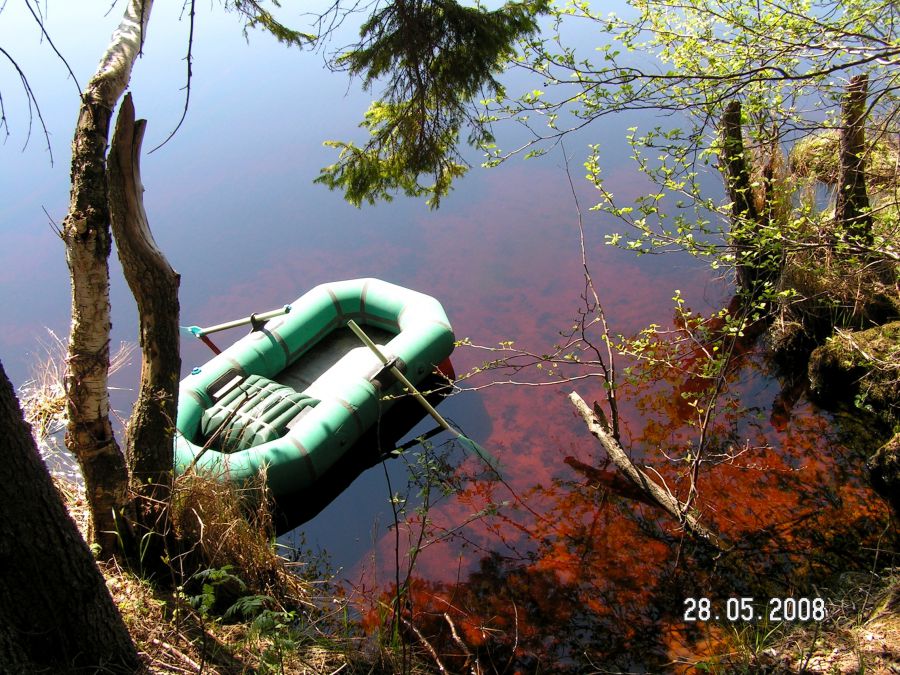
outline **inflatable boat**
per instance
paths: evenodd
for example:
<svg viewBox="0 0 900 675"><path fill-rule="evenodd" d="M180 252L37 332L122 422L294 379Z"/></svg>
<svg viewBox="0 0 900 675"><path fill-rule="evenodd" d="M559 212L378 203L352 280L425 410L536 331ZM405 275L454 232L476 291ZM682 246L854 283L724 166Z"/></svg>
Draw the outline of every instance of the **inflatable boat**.
<svg viewBox="0 0 900 675"><path fill-rule="evenodd" d="M314 486L404 394L404 389L391 372L394 366L414 385L419 385L447 360L454 346L453 330L439 301L427 295L376 279L360 279L321 284L284 308L286 312L265 322L254 321L253 331L189 374L180 384L175 450L176 472L181 473L192 467L239 485L265 468L269 488L276 499ZM386 364L348 328L349 319L360 325L390 363Z"/></svg>

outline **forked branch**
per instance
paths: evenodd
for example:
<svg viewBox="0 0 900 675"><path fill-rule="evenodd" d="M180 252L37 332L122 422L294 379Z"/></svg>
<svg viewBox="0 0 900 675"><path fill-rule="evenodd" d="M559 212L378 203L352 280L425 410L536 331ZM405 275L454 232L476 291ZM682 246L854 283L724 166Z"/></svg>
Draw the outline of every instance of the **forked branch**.
<svg viewBox="0 0 900 675"><path fill-rule="evenodd" d="M720 550L724 549L724 544L717 535L701 523L696 516L688 512L688 508L670 493L661 487L631 461L626 452L611 434L607 425L576 392L572 392L568 397L585 422L592 435L599 440L617 468L644 494L652 501L678 521L688 533Z"/></svg>

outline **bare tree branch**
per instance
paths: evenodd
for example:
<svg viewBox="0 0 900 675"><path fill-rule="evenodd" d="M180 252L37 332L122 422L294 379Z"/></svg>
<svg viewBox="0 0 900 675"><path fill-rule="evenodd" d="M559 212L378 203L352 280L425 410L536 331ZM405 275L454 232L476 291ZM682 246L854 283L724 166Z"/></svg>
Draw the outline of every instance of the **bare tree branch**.
<svg viewBox="0 0 900 675"><path fill-rule="evenodd" d="M46 142L51 164L53 164L53 157L48 130L42 114L36 97L24 72L13 57L2 47L0 47L0 54L6 57L16 71L18 75L27 99L29 114L29 120L26 138L23 148L27 146L31 133L34 114L36 114L39 120ZM2 96L0 96L0 128L4 129L7 139L9 136L9 131L8 122Z"/></svg>
<svg viewBox="0 0 900 675"><path fill-rule="evenodd" d="M189 0L189 32L187 53L185 59L187 65L186 82L184 87L186 94L182 114L178 122L174 128L165 139L161 143L150 150L147 154L151 154L165 145L173 138L180 128L185 120L189 109L192 80L192 66L193 58L192 54L193 46L195 23L195 0Z"/></svg>
<svg viewBox="0 0 900 675"><path fill-rule="evenodd" d="M32 7L31 0L25 0L26 6L40 28L43 35L55 53L65 66L68 71L70 76L78 91L79 99L82 95L82 91L77 79L68 62L55 45L45 27L43 17Z"/></svg>

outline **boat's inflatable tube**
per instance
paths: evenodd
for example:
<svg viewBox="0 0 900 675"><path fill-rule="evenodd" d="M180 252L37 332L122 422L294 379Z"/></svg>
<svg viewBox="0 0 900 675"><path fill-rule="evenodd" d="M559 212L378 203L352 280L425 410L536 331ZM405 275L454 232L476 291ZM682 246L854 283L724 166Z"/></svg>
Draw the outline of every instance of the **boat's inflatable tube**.
<svg viewBox="0 0 900 675"><path fill-rule="evenodd" d="M292 421L286 434L273 440L228 454L212 446L200 453L206 440L201 429L204 418L230 388L254 375L274 380L335 330L345 327L348 319L395 334L383 347L388 357L395 359L407 378L417 385L451 354L454 344L452 328L440 303L430 296L375 279L359 279L319 285L291 304L291 312L268 321L260 330L250 333L186 377L180 385L175 452L176 472L182 473L198 455L197 469L240 484L266 467L268 485L275 497L311 486L371 426L392 402L381 397L386 393L399 393L402 389L379 365L373 367L370 361L365 369L344 368L336 382L334 376L327 387L310 387L307 393L319 401Z"/></svg>

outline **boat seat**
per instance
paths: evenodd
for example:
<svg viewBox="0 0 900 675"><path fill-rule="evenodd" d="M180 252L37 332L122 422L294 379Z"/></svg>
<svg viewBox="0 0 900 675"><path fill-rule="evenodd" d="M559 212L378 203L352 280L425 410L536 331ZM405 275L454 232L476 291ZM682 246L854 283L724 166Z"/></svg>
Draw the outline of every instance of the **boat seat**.
<svg viewBox="0 0 900 675"><path fill-rule="evenodd" d="M227 389L213 405L204 411L201 418L200 430L204 443L214 436L213 446L221 452L230 453L250 448L276 439L284 435L295 418L303 411L316 405L319 401L286 385L275 382L259 375L250 375Z"/></svg>

